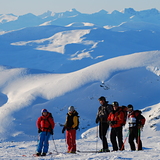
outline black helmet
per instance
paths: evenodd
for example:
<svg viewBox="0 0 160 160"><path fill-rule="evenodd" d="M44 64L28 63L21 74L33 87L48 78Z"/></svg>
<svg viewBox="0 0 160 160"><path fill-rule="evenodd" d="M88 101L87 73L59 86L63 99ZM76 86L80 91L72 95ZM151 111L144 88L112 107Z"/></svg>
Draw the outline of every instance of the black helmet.
<svg viewBox="0 0 160 160"><path fill-rule="evenodd" d="M103 96L102 96L97 100L101 101L104 100L102 101L106 101L106 98Z"/></svg>
<svg viewBox="0 0 160 160"><path fill-rule="evenodd" d="M130 103L127 107L128 109L132 109L133 111L133 107Z"/></svg>
<svg viewBox="0 0 160 160"><path fill-rule="evenodd" d="M111 104L114 106L119 106L119 103L115 101Z"/></svg>

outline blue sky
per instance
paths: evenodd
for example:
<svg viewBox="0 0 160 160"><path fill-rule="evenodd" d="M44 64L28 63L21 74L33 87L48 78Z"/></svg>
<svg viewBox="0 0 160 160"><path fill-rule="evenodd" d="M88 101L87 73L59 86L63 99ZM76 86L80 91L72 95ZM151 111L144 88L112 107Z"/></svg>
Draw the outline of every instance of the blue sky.
<svg viewBox="0 0 160 160"><path fill-rule="evenodd" d="M154 8L158 9L160 12L160 0L0 0L0 14L5 14L12 13L16 15L22 15L28 13L32 13L36 15L39 15L49 10L55 12L63 12L71 9L74 8L83 13L94 13L99 11L102 9L107 10L105 11L111 12L114 10L122 11L125 8L134 8L136 11L149 9Z"/></svg>

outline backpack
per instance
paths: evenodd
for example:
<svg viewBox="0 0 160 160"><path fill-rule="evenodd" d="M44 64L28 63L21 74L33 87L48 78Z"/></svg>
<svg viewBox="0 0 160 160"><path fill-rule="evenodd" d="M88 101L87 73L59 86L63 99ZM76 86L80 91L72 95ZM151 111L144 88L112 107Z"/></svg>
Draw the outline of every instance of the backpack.
<svg viewBox="0 0 160 160"><path fill-rule="evenodd" d="M122 124L123 127L126 123L127 117L127 107L125 106L120 106L119 109L120 107L120 112L121 110L124 114L124 120Z"/></svg>
<svg viewBox="0 0 160 160"><path fill-rule="evenodd" d="M128 117L131 117L135 118L136 121L133 123L128 123L130 124L134 124L134 126L144 126L146 118L145 120L145 117L140 113L143 113L139 110L135 110L128 114ZM131 127L133 127L132 125Z"/></svg>
<svg viewBox="0 0 160 160"><path fill-rule="evenodd" d="M144 125L146 120L144 116L143 116L141 111L139 110L135 110L134 112L135 116L137 123L136 121L137 125L142 125L143 126Z"/></svg>
<svg viewBox="0 0 160 160"><path fill-rule="evenodd" d="M79 117L81 116L77 116L77 122L78 120L77 125L75 128L77 131L79 129L80 131L79 125L80 121L79 123Z"/></svg>

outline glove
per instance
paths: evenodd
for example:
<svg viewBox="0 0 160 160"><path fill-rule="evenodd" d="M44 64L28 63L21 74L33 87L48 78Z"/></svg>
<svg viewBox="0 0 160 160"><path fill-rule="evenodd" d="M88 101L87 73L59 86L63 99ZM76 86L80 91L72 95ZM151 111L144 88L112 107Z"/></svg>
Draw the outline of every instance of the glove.
<svg viewBox="0 0 160 160"><path fill-rule="evenodd" d="M65 131L65 127L63 127L62 132L63 134Z"/></svg>
<svg viewBox="0 0 160 160"><path fill-rule="evenodd" d="M41 133L42 132L41 129L38 129L38 133Z"/></svg>
<svg viewBox="0 0 160 160"><path fill-rule="evenodd" d="M97 117L95 122L98 123L99 121L99 119Z"/></svg>
<svg viewBox="0 0 160 160"><path fill-rule="evenodd" d="M110 121L111 126L112 125L117 124L117 121Z"/></svg>
<svg viewBox="0 0 160 160"><path fill-rule="evenodd" d="M143 131L143 125L139 124L138 125L138 129L142 129Z"/></svg>
<svg viewBox="0 0 160 160"><path fill-rule="evenodd" d="M50 133L51 135L55 134L53 132L53 128Z"/></svg>

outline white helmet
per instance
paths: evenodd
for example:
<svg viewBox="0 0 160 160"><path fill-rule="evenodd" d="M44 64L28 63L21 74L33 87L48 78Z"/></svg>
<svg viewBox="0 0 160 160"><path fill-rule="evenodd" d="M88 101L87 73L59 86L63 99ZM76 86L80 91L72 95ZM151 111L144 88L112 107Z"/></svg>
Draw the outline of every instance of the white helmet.
<svg viewBox="0 0 160 160"><path fill-rule="evenodd" d="M74 107L75 106L70 106L68 109L69 112L73 112L75 110Z"/></svg>

